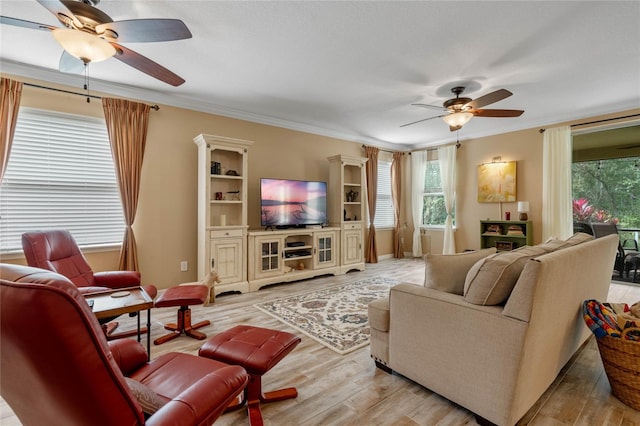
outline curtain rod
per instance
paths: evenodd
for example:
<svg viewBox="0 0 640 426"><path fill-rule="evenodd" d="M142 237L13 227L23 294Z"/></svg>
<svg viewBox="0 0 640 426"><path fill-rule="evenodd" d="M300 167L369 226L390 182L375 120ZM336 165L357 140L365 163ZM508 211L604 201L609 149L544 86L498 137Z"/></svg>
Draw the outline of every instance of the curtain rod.
<svg viewBox="0 0 640 426"><path fill-rule="evenodd" d="M611 121L629 118L636 117L640 116L640 114L634 114L630 115L619 117L605 119L592 121L588 122L572 124L570 127L573 127L585 125L594 124ZM543 134L546 129L542 128L538 131Z"/></svg>
<svg viewBox="0 0 640 426"><path fill-rule="evenodd" d="M412 151L407 152L401 151L392 151L381 149L379 148L380 151L391 153L400 152L404 155L405 154L411 155ZM432 151L437 151L439 147L434 147L436 148L427 148L423 150L429 152ZM448 146L454 144L445 144L445 145L438 146L441 147ZM459 148L459 143L455 143L456 147ZM365 148L367 145L362 144L362 148ZM422 150L418 150L416 151L420 151Z"/></svg>
<svg viewBox="0 0 640 426"><path fill-rule="evenodd" d="M381 151L389 153L402 152L400 153L405 154L405 152L401 151L392 151L379 148L377 148ZM363 144L362 147L362 148L366 148L368 146Z"/></svg>
<svg viewBox="0 0 640 426"><path fill-rule="evenodd" d="M451 143L452 144L445 144L437 146L438 147L428 148L424 149L424 151L429 152L438 150L438 148L450 146L456 146L456 150L457 149L461 148L461 145L459 141L458 140L455 144ZM416 151L412 151L412 152L423 151L421 150L414 150ZM409 155L411 155L411 152L409 152Z"/></svg>
<svg viewBox="0 0 640 426"><path fill-rule="evenodd" d="M55 88L40 85L24 82L23 84L31 87L49 90L70 94L81 96L88 98L98 99L102 99L102 97L95 95L86 94ZM161 108L157 105L151 105L150 108L157 111Z"/></svg>

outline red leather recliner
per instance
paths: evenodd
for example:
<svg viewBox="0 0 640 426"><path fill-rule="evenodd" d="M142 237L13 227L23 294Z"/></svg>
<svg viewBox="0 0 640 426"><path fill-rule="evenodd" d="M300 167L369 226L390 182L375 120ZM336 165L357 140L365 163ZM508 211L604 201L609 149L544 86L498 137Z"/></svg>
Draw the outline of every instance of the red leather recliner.
<svg viewBox="0 0 640 426"><path fill-rule="evenodd" d="M113 289L136 286L141 286L141 280L140 273L136 271L117 271L93 272L70 232L65 230L50 230L48 231L38 231L23 233L22 238L22 245L26 260L28 265L56 272L66 277L74 283L82 293L101 291L106 288ZM157 293L156 287L152 285L144 285L143 288L152 299L156 297Z"/></svg>
<svg viewBox="0 0 640 426"><path fill-rule="evenodd" d="M243 390L248 383L248 375L242 367L229 365L206 358L180 353L167 353L148 363L145 348L133 339L125 339L107 342L98 322L78 289L66 278L56 273L19 265L0 264L0 388L2 396L15 413L23 425L138 425L143 424L210 425ZM146 419L141 406L127 384L125 376L145 385L166 402L159 410Z"/></svg>
<svg viewBox="0 0 640 426"><path fill-rule="evenodd" d="M136 286L140 285L153 300L157 294L157 288L152 285L141 286L141 278L139 271L115 271L93 272L87 261L70 232L66 230L50 230L29 232L22 234L22 243L27 265L59 273L73 282L82 294ZM114 333L118 326L118 322L111 322L114 318L107 318L102 320L104 332L109 339L113 339L135 335L137 331ZM147 332L145 326L141 332Z"/></svg>

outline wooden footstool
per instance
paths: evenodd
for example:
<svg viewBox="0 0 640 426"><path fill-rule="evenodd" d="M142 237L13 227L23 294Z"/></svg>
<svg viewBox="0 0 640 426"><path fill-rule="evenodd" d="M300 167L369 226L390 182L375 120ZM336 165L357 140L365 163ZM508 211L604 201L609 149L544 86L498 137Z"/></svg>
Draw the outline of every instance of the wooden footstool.
<svg viewBox="0 0 640 426"><path fill-rule="evenodd" d="M199 356L205 357L227 363L244 367L250 376L249 385L245 388L243 400L234 404L228 409L235 409L247 404L250 425L255 426L263 425L263 421L259 404L283 400L297 397L297 391L294 387L263 393L261 385L261 379L263 375L276 365L301 342L300 338L290 333L286 332L250 326L242 325L230 329L209 339L199 350Z"/></svg>
<svg viewBox="0 0 640 426"><path fill-rule="evenodd" d="M188 336L200 340L206 339L206 334L195 330L210 324L210 321L206 320L193 324L191 322L191 311L189 306L194 305L199 305L204 303L209 293L208 287L204 285L186 285L180 286L172 287L164 291L155 302L155 307L164 307L179 306L176 324L171 323L164 325L164 328L173 332L154 340L154 345L159 345L175 338L179 336L183 333Z"/></svg>

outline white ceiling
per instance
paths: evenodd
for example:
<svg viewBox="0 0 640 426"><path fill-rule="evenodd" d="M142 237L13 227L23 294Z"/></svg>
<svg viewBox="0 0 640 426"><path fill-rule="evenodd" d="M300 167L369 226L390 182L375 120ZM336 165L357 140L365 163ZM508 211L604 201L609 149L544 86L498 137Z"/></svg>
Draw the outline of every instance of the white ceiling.
<svg viewBox="0 0 640 426"><path fill-rule="evenodd" d="M450 88L458 84L469 87L464 95L474 98L504 87L514 95L489 107L526 110L519 118L474 118L458 133L461 140L550 124L640 107L640 1L417 1L411 2L389 1L225 1L103 0L96 6L116 20L147 18L175 18L183 20L193 34L192 39L171 42L122 44L180 74L187 82L175 89L113 59L90 65L91 88L115 95L198 110L396 149L411 149L455 141L456 136L440 118L403 128L399 125L440 114L436 111L410 105L415 102L439 105L450 96ZM83 78L57 72L61 49L50 33L0 24L0 57L3 72L82 88ZM59 24L53 15L34 0L0 0L0 15L54 25Z"/></svg>

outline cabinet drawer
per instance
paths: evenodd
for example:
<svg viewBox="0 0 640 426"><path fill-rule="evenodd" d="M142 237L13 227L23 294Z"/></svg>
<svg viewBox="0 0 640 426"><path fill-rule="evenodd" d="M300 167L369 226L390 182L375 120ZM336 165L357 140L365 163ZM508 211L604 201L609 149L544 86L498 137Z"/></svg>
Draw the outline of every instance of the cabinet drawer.
<svg viewBox="0 0 640 426"><path fill-rule="evenodd" d="M343 225L343 229L346 230L358 230L362 229L362 225L359 223L354 223L352 224L348 223L344 223Z"/></svg>
<svg viewBox="0 0 640 426"><path fill-rule="evenodd" d="M242 237L243 233L242 234L242 229L230 229L228 230L219 230L211 231L210 234L210 239L228 238L231 237Z"/></svg>

